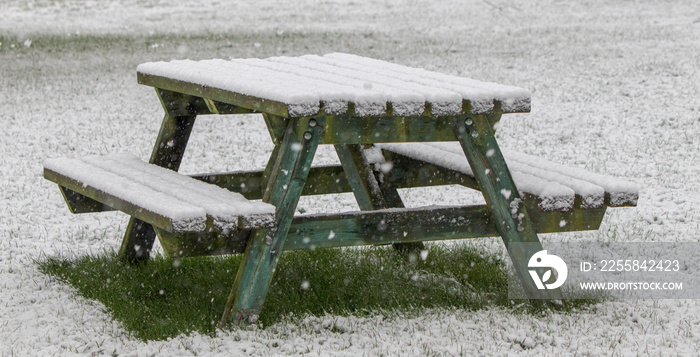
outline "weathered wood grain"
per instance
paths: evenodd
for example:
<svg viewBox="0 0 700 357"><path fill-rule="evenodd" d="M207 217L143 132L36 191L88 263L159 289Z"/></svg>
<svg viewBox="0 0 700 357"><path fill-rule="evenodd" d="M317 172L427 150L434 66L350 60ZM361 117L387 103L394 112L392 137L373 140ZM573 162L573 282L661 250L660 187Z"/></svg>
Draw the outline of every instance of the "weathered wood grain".
<svg viewBox="0 0 700 357"><path fill-rule="evenodd" d="M291 120L281 145L270 165L268 184L263 196L263 201L273 204L276 208L276 229L257 229L248 242L241 265L236 275L233 286L220 323L221 328L231 323L238 325L250 324L255 322L264 301L281 252L284 248L286 236L291 225L298 202L306 182L313 158L324 128L324 116L310 119L295 119Z"/></svg>
<svg viewBox="0 0 700 357"><path fill-rule="evenodd" d="M473 116L463 116L454 118L454 129L473 172L479 188L491 212L496 229L507 247L510 242L521 242L534 243L526 245L534 250L528 251L509 249L507 250L526 293L530 298L545 298L543 292L539 290L530 277L527 269L529 259L533 254L542 249L534 227L520 195L514 183L493 133L491 125L485 116L477 115ZM552 296L549 291L547 296Z"/></svg>

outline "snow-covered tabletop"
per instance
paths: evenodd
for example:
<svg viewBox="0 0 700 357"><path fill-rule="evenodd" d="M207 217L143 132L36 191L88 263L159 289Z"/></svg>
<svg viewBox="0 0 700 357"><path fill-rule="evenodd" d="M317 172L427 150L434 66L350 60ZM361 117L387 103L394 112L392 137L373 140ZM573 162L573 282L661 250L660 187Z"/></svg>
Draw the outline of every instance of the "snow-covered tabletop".
<svg viewBox="0 0 700 357"><path fill-rule="evenodd" d="M260 101L267 101L266 107L275 109L265 111L288 117L300 117L316 115L320 112L332 115L348 114L361 117L385 115L403 116L443 116L463 113L484 114L496 111L504 113L530 112L531 93L526 89L455 76L344 53L331 53L323 56L308 55L297 57L273 57L265 59L250 58L225 60L215 59L198 61L186 60L175 60L168 62L150 62L139 65L137 69L140 83L176 92L205 97L226 103L253 109L259 109Z"/></svg>

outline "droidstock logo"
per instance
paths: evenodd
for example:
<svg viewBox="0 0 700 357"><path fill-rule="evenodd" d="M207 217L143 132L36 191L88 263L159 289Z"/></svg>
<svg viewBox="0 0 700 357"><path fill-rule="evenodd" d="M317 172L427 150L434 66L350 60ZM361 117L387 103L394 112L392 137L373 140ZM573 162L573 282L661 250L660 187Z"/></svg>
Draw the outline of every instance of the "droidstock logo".
<svg viewBox="0 0 700 357"><path fill-rule="evenodd" d="M557 256L552 254L547 254L547 250L541 250L533 255L528 262L528 268L550 268L543 273L542 277L539 276L536 270L530 269L529 272L538 289L542 290L547 289L556 289L563 285L568 275L568 270L564 260ZM556 271L555 275L556 279L553 283L544 284L552 278L552 270Z"/></svg>

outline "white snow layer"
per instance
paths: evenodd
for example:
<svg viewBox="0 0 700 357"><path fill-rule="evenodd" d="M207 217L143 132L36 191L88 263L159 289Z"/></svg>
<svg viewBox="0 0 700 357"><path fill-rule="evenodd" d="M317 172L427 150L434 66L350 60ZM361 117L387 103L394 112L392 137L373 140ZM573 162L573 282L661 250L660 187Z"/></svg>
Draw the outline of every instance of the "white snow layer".
<svg viewBox="0 0 700 357"><path fill-rule="evenodd" d="M524 89L469 79L342 53L332 53L324 56L309 55L298 57L275 57L264 59L234 59L227 61L219 59L195 61L187 60L176 60L168 62L151 62L138 65L137 71L144 74L169 78L287 104L289 116L308 116L317 114L321 109L330 114L342 114L348 111L348 102L355 105L355 114L362 117L385 114L390 104L394 115L403 116L422 115L428 104L432 115L441 116L462 113L463 101L469 102L471 113L481 114L493 111L495 101L500 102L503 112L525 112L530 110L530 92Z"/></svg>
<svg viewBox="0 0 700 357"><path fill-rule="evenodd" d="M74 158L58 158L45 160L44 167L60 174L74 179L88 186L170 219L175 231L187 231L192 232L204 230L207 216L211 217L215 227L224 231L238 228L238 218L242 216L273 215L275 211L274 206L265 203L249 201L240 194L209 184L202 182L168 169L145 163L132 154L116 153L105 156L94 155L78 159Z"/></svg>
<svg viewBox="0 0 700 357"><path fill-rule="evenodd" d="M636 184L622 179L593 173L584 169L571 167L554 163L544 159L510 150L503 150L503 156L519 191L535 195L540 198L539 208L545 211L558 210L568 210L572 208L575 194L582 197L582 208L592 208L601 207L604 203L606 191L611 195L610 206L619 206L625 204L631 204L636 205L638 194L638 188ZM474 176L460 144L455 142L436 142L434 143L405 143L377 144L379 148L398 153L405 156L424 161L472 176Z"/></svg>

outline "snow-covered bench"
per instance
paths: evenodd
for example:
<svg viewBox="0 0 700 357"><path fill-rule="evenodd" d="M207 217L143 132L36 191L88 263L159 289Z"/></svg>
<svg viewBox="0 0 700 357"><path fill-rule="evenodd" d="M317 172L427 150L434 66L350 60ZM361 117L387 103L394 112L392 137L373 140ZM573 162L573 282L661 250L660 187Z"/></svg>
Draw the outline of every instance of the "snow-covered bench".
<svg viewBox="0 0 700 357"><path fill-rule="evenodd" d="M526 202L526 206L532 211L536 208L536 212L531 212L535 219L543 214L554 212L571 212L575 210L591 210L611 207L636 206L638 198L638 188L636 184L625 180L551 162L541 158L509 150L502 150L508 167L518 190ZM435 184L455 183L478 189L472 170L459 143L455 142L435 142L433 143L403 143L377 144L376 148L381 150L381 156L373 155L372 161L389 161L396 164L400 169L391 171L383 178L397 186L413 186L410 181L420 181L420 187ZM585 229L598 229L597 225L578 227ZM510 194L503 191L504 196Z"/></svg>
<svg viewBox="0 0 700 357"><path fill-rule="evenodd" d="M105 156L89 156L81 158L63 158L47 159L44 163L44 178L59 184L70 209L75 213L114 209L119 210L150 224L162 235L170 233L184 236L188 234L204 232L216 232L224 236L231 235L241 231L259 228L269 228L274 226L275 207L270 204L248 200L240 194L179 174L174 171L144 162L130 154L118 153ZM178 251L168 251L169 246L166 242L163 247L169 255L178 256ZM104 206L94 207L96 202L100 203ZM89 209L91 202L94 209Z"/></svg>

